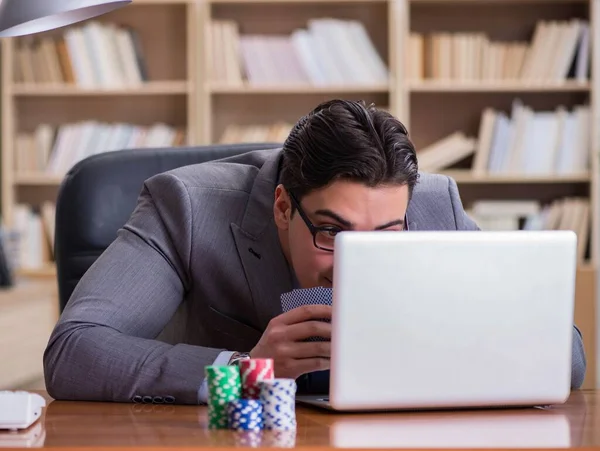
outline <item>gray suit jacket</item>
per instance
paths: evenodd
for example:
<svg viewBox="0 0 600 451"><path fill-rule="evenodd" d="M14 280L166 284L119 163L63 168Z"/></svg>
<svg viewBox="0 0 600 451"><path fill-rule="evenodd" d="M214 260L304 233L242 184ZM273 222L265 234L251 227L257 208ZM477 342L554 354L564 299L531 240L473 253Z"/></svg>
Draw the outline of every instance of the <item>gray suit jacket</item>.
<svg viewBox="0 0 600 451"><path fill-rule="evenodd" d="M224 350L248 351L256 344L270 319L281 313L280 294L292 290L292 275L281 250L273 219L272 206L279 171L280 151L269 150L253 152L230 158L223 162L212 162L181 168L152 177L144 184L136 209L115 240L81 279L53 332L44 355L45 380L48 392L54 399L77 400L100 400L130 402L136 396L173 397L176 403L194 404L198 402L198 390L204 378L204 369ZM455 182L446 176L422 174L407 212L411 230L472 230L478 227L464 212ZM586 368L580 332L574 327L572 384L575 388L581 384Z"/></svg>

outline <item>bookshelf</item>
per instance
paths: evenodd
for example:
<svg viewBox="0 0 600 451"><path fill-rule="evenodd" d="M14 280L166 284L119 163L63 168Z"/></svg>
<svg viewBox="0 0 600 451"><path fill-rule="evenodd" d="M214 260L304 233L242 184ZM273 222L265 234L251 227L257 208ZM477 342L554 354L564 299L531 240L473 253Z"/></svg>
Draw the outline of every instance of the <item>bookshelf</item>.
<svg viewBox="0 0 600 451"><path fill-rule="evenodd" d="M37 35L2 40L2 218L8 227L20 230L26 244L14 251L20 273L27 276L55 277L52 249L53 204L63 177L73 162L99 151L127 147L182 145L198 142L196 132L195 61L197 38L195 6L192 2L175 0L137 0L132 6L83 23Z"/></svg>
<svg viewBox="0 0 600 451"><path fill-rule="evenodd" d="M407 124L424 169L451 175L459 184L465 206L487 228L573 228L587 245L581 247L577 284L577 319L583 330L590 362L586 386L596 385L596 293L599 213L598 202L598 101L600 60L595 42L600 42L600 0L205 0L134 0L134 4L86 23L40 35L38 39L57 38L76 27L100 24L88 31L95 58L66 81L69 72L42 52L49 44L39 45L39 62L30 63L35 70L22 69L24 45L34 45L32 38L2 41L2 215L7 224L14 224L20 204L43 206L53 201L69 158L51 172L30 162L38 150L59 148L55 140L61 125L95 120L101 124L128 123L142 128L162 124L171 128L155 130L152 142L195 144L226 142L283 140L292 124L319 102L335 97L362 99L389 110ZM109 57L104 27L119 31L117 57ZM25 273L53 276L52 264L47 262L37 268L23 268ZM76 127L64 140L72 144L86 134ZM144 140L122 139L114 131L108 141L144 144ZM74 55L84 61L81 45L75 32ZM129 42L126 30L134 31L140 48ZM552 147L553 159L536 158ZM489 219L490 207L505 214ZM122 62L120 71L110 64L114 58ZM22 136L38 137L35 145ZM92 39L103 35L102 45Z"/></svg>

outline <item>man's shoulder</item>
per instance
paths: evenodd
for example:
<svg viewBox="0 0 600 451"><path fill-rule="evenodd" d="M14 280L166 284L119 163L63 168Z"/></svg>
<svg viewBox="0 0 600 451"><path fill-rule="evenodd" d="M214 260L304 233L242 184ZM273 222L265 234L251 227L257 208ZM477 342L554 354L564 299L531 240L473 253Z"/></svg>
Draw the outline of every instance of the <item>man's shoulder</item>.
<svg viewBox="0 0 600 451"><path fill-rule="evenodd" d="M462 218L464 211L456 183L452 178L446 175L427 173L420 173L418 182L414 189L412 198L410 203L408 216L418 224L418 229L423 230L454 230L460 225L457 225L457 217Z"/></svg>
<svg viewBox="0 0 600 451"><path fill-rule="evenodd" d="M422 196L425 195L449 196L449 190L452 179L446 175L431 173L420 172L418 181L414 189L414 195Z"/></svg>
<svg viewBox="0 0 600 451"><path fill-rule="evenodd" d="M223 190L244 192L249 193L260 170L269 159L276 158L280 155L281 149L268 149L247 152L237 155L215 160L180 167L154 176L148 180L147 184L154 185L168 183L175 183L183 185L188 189Z"/></svg>

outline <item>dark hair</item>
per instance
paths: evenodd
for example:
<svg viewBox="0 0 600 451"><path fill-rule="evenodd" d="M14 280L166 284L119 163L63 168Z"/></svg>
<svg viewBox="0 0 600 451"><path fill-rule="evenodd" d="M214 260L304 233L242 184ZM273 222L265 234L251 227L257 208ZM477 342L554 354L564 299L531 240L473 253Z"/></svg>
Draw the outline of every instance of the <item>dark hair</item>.
<svg viewBox="0 0 600 451"><path fill-rule="evenodd" d="M419 177L416 153L405 126L388 112L378 109L373 105L366 106L363 101L331 100L321 104L297 122L283 145L283 156L281 177L280 182L299 199L311 191L322 187L337 179L355 180L371 187L382 185L408 185L410 196Z"/></svg>

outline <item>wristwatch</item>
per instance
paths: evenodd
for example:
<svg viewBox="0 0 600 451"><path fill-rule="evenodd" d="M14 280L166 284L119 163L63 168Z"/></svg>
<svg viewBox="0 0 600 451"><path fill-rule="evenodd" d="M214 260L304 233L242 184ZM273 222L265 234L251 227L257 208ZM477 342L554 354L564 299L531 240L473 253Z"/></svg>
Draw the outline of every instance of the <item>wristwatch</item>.
<svg viewBox="0 0 600 451"><path fill-rule="evenodd" d="M231 356L228 362L228 365L238 365L240 361L249 359L251 358L249 353L235 352L231 355Z"/></svg>

